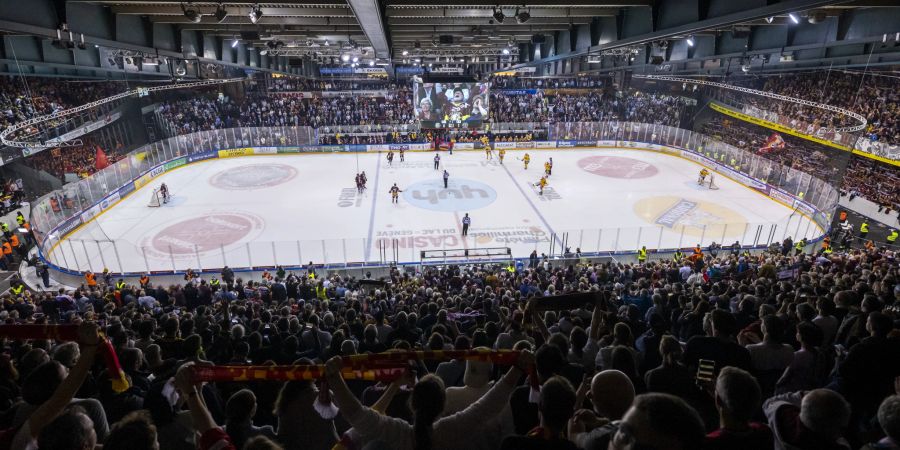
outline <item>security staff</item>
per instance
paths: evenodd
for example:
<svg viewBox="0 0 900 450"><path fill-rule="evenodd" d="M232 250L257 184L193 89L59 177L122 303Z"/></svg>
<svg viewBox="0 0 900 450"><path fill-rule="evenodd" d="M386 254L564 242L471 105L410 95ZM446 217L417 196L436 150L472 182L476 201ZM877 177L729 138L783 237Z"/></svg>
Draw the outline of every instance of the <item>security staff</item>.
<svg viewBox="0 0 900 450"><path fill-rule="evenodd" d="M210 285L213 289L217 289L220 285L220 282L218 278L214 277L212 277L212 278L210 281Z"/></svg>
<svg viewBox="0 0 900 450"><path fill-rule="evenodd" d="M862 224L860 226L860 238L866 238L869 231L869 225L865 219Z"/></svg>
<svg viewBox="0 0 900 450"><path fill-rule="evenodd" d="M140 277L139 282L142 289L145 289L149 287L150 279L149 275L148 274L144 274Z"/></svg>
<svg viewBox="0 0 900 450"><path fill-rule="evenodd" d="M17 214L16 219L17 223L20 227L23 226L26 221L24 217L21 212L20 210Z"/></svg>
<svg viewBox="0 0 900 450"><path fill-rule="evenodd" d="M641 264L645 263L647 259L647 250L645 246L641 246L643 247L638 251L638 262Z"/></svg>
<svg viewBox="0 0 900 450"><path fill-rule="evenodd" d="M683 252L679 249L677 249L674 254L673 258L674 262L680 264L684 257L684 256Z"/></svg>
<svg viewBox="0 0 900 450"><path fill-rule="evenodd" d="M126 284L123 279L119 279L116 283L116 289L121 291L122 290L126 287Z"/></svg>
<svg viewBox="0 0 900 450"><path fill-rule="evenodd" d="M96 277L94 273L90 271L87 271L84 276L88 287L95 287L97 286Z"/></svg>
<svg viewBox="0 0 900 450"><path fill-rule="evenodd" d="M890 231L892 232L887 236L886 241L888 244L893 245L896 243L898 236L898 231L895 229Z"/></svg>
<svg viewBox="0 0 900 450"><path fill-rule="evenodd" d="M805 246L806 246L806 240L805 238L795 243L795 256L802 254Z"/></svg>
<svg viewBox="0 0 900 450"><path fill-rule="evenodd" d="M25 289L25 288L24 284L20 281L16 281L10 286L10 290L13 295L15 296L19 296L23 294Z"/></svg>

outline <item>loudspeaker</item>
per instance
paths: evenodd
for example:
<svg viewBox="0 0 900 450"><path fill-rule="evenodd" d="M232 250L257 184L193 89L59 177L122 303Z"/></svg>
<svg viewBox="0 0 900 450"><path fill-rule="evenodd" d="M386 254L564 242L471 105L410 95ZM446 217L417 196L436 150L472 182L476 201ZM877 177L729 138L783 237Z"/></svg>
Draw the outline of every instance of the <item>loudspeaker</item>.
<svg viewBox="0 0 900 450"><path fill-rule="evenodd" d="M453 44L454 42L454 37L451 35L440 35L439 38L439 43L442 44Z"/></svg>

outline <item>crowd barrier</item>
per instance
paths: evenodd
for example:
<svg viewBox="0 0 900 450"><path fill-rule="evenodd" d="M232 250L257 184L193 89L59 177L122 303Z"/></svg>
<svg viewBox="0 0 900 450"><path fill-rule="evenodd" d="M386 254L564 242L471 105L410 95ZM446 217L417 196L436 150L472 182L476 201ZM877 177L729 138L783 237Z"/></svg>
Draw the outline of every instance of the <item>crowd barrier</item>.
<svg viewBox="0 0 900 450"><path fill-rule="evenodd" d="M306 132L287 133L281 128L240 128L199 132L167 139L138 149L119 162L90 177L51 193L32 203L31 219L40 257L54 269L72 275L109 268L114 273L131 274L149 271L161 274L177 273L188 268L214 271L226 264L238 270L273 266L298 267L310 260L345 267L375 266L387 263L419 263L418 251L401 238L380 239L376 242L349 239L329 241L263 242L246 243L234 248L224 248L191 252L185 261L172 258L171 269L155 267L147 262L146 251L142 259L128 256L123 260L120 244L106 235L93 219L136 190L169 171L191 164L217 158L314 152L375 152L393 150L428 151L431 144L346 145L317 145L297 141L296 136L313 136ZM656 151L691 160L791 208L810 220L773 224L718 224L703 228L700 240L703 246L735 234L748 247L764 247L787 236L806 236L812 241L826 233L839 198L838 190L812 175L779 166L773 162L691 131L658 125L626 122L596 122L592 123L559 124L550 130L550 135L565 139L524 142L493 142L494 148L551 150L556 149L603 147L629 148ZM643 243L653 249L664 250L695 244L693 237L682 228L680 237L664 240L661 226L560 231L553 236L504 236L505 241L521 243L523 239L539 253L562 255L567 247L579 247L584 255L633 253ZM66 238L76 229L81 229L78 242ZM444 240L442 244L446 248L454 244ZM527 253L512 255L517 258L527 257ZM394 259L385 259L386 254L396 255ZM372 251L377 245L382 252Z"/></svg>

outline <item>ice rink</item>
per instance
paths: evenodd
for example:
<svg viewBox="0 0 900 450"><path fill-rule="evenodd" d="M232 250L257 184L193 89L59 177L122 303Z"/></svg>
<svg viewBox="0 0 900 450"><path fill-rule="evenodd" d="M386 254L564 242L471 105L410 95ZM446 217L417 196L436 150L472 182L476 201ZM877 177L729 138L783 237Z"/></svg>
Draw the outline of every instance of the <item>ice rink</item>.
<svg viewBox="0 0 900 450"><path fill-rule="evenodd" d="M511 248L514 257L527 257L531 252L560 254L563 246L586 253L633 251L643 245L652 248L691 247L712 242L752 244L822 234L811 220L768 198L721 175L716 176L717 191L696 185L700 165L668 154L630 149L548 150L508 151L502 166L495 151L489 161L483 151L441 152L440 169L434 170L434 152L407 152L402 163L397 153L389 166L384 153L254 156L212 160L184 166L159 177L79 229L51 250L50 261L67 268L132 272L251 266L296 265L301 263L420 262L423 249L428 257L449 254L491 252L490 248ZM165 182L172 192L172 201L158 208L148 207L152 191ZM543 197L535 185L551 157L554 163ZM353 181L358 170L368 176L368 190L358 195ZM461 236L461 219L467 212L472 219L468 237ZM392 204L389 188L395 183L402 191L397 204ZM449 188L443 187L442 170L449 171ZM526 171L521 159L527 152L532 160Z"/></svg>

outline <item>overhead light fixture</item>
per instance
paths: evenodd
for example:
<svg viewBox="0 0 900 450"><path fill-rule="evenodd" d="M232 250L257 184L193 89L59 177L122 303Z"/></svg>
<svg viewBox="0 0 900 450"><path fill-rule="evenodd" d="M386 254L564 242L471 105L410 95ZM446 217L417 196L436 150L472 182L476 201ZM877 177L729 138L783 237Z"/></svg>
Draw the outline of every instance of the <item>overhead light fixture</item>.
<svg viewBox="0 0 900 450"><path fill-rule="evenodd" d="M416 63L420 63L421 61L422 60L418 58L414 60Z"/></svg>
<svg viewBox="0 0 900 450"><path fill-rule="evenodd" d="M239 44L239 39L235 37L232 42L231 47L234 48Z"/></svg>
<svg viewBox="0 0 900 450"><path fill-rule="evenodd" d="M375 65L375 61L374 60L370 60L369 62L369 66L372 67Z"/></svg>
<svg viewBox="0 0 900 450"><path fill-rule="evenodd" d="M503 55L508 55L510 54L510 50L508 48L505 48L501 50Z"/></svg>
<svg viewBox="0 0 900 450"><path fill-rule="evenodd" d="M516 19L518 24L523 24L529 21L531 17L529 12L526 10L519 11L519 7L516 10Z"/></svg>
<svg viewBox="0 0 900 450"><path fill-rule="evenodd" d="M250 9L248 16L252 24L256 24L263 14L261 8L258 4L254 4Z"/></svg>
<svg viewBox="0 0 900 450"><path fill-rule="evenodd" d="M267 49L263 49L260 51L260 55L264 56L268 54L268 50Z"/></svg>
<svg viewBox="0 0 900 450"><path fill-rule="evenodd" d="M409 53L409 51L407 50L403 50L402 53L403 56L407 56Z"/></svg>
<svg viewBox="0 0 900 450"><path fill-rule="evenodd" d="M182 2L181 6L183 11L184 16L189 20L194 23L200 23L202 20L202 15L199 11L199 9L195 9L190 2L186 8Z"/></svg>
<svg viewBox="0 0 900 450"><path fill-rule="evenodd" d="M359 57L354 55L352 59L353 63L357 63L359 61Z"/></svg>
<svg viewBox="0 0 900 450"><path fill-rule="evenodd" d="M774 20L774 16L770 16L770 17L765 18L765 20L768 24L772 24Z"/></svg>
<svg viewBox="0 0 900 450"><path fill-rule="evenodd" d="M742 72L747 73L749 73L751 69L751 65L748 63L744 63L746 64L742 64L741 68Z"/></svg>
<svg viewBox="0 0 900 450"><path fill-rule="evenodd" d="M341 60L344 62L348 62L350 59L350 55L348 54L344 54L341 56Z"/></svg>
<svg viewBox="0 0 900 450"><path fill-rule="evenodd" d="M497 23L502 24L505 19L505 15L504 14L498 4L498 6L493 9L493 13L492 15L494 19Z"/></svg>
<svg viewBox="0 0 900 450"><path fill-rule="evenodd" d="M693 36L689 36L686 40L687 43L689 47L694 47L695 44Z"/></svg>
<svg viewBox="0 0 900 450"><path fill-rule="evenodd" d="M327 40L325 40L323 44L325 46L330 46L330 42Z"/></svg>
<svg viewBox="0 0 900 450"><path fill-rule="evenodd" d="M215 18L216 18L217 22L221 23L228 15L228 13L226 9L225 8L223 3L219 3L214 14Z"/></svg>
<svg viewBox="0 0 900 450"><path fill-rule="evenodd" d="M788 15L791 21L795 24L799 24L799 20L798 16L794 13L789 13Z"/></svg>

